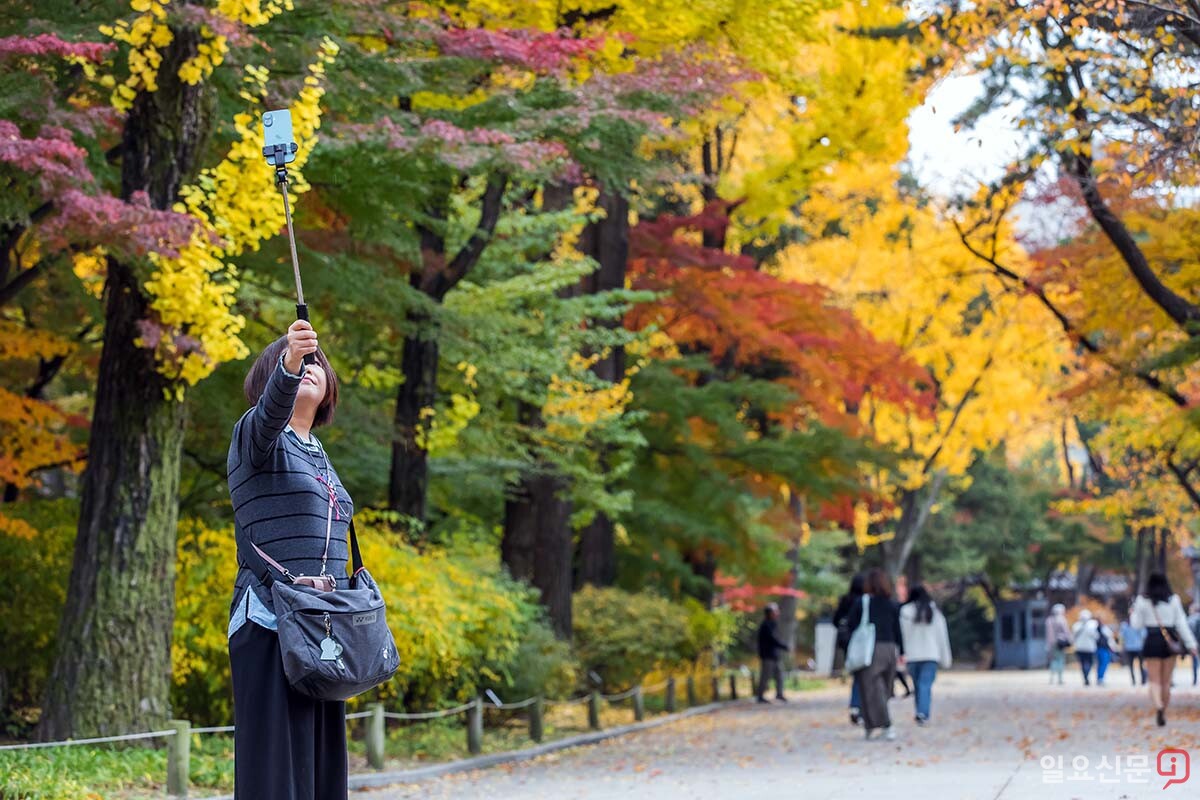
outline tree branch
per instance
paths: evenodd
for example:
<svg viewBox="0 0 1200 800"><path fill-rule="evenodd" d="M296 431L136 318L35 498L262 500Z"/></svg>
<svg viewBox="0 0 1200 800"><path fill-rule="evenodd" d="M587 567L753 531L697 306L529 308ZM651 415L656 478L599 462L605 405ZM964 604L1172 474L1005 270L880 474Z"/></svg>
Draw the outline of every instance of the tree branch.
<svg viewBox="0 0 1200 800"><path fill-rule="evenodd" d="M1094 163L1091 156L1081 152L1065 154L1069 171L1079 188L1091 215L1121 256L1130 272L1148 297L1164 311L1178 325L1191 335L1193 326L1200 322L1200 307L1195 306L1162 282L1150 266L1144 254L1124 223L1112 210L1104 199L1093 174ZM1078 101L1072 113L1082 134L1091 130L1086 111Z"/></svg>
<svg viewBox="0 0 1200 800"><path fill-rule="evenodd" d="M1111 360L1102 348L1081 333L1067 316L1046 294L1042 287L1004 266L992 255L985 254L971 243L969 237L956 220L953 224L967 250L977 258L990 265L997 276L1016 283L1040 302L1058 322L1066 335L1086 351L1099 358L1108 366L1121 374L1131 375L1139 380L1149 388L1169 399L1172 403L1181 408L1188 408L1188 401L1173 387L1167 386L1159 379L1146 370L1125 367Z"/></svg>
<svg viewBox="0 0 1200 800"><path fill-rule="evenodd" d="M482 200L480 221L469 239L444 269L437 270L424 288L429 295L440 300L457 284L478 261L494 232L502 210L504 194L508 184L507 174L497 173L490 176Z"/></svg>

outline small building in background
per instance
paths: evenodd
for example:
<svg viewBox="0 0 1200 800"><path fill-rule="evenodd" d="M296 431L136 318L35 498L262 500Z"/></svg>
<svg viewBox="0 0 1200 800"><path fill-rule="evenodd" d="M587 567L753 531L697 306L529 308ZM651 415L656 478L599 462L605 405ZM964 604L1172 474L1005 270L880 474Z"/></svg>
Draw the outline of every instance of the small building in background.
<svg viewBox="0 0 1200 800"><path fill-rule="evenodd" d="M999 669L1011 668L1030 669L1046 667L1048 663L1045 640L1045 622L1049 606L1047 599L1029 599L1003 600L996 604L994 624L994 668Z"/></svg>
<svg viewBox="0 0 1200 800"><path fill-rule="evenodd" d="M1017 588L1021 595L1020 599L1002 600L996 605L994 624L994 669L1010 668L1029 669L1042 668L1048 665L1045 637L1045 624L1051 605L1061 603L1070 610L1075 604L1077 595L1077 575L1067 571L1055 571L1046 581L1034 580ZM1116 623L1127 615L1131 599L1131 583L1127 576L1116 573L1100 573L1093 576L1087 588L1087 596L1102 603L1111 611L1112 619L1107 621L1116 629Z"/></svg>

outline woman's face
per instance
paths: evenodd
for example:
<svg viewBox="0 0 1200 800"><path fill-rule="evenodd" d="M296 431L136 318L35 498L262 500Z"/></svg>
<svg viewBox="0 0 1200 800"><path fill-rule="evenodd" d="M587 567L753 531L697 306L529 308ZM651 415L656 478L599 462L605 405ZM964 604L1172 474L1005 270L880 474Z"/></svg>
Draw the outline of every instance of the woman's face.
<svg viewBox="0 0 1200 800"><path fill-rule="evenodd" d="M310 409L315 412L325 398L328 385L327 375L318 363L306 365L297 395L296 403Z"/></svg>

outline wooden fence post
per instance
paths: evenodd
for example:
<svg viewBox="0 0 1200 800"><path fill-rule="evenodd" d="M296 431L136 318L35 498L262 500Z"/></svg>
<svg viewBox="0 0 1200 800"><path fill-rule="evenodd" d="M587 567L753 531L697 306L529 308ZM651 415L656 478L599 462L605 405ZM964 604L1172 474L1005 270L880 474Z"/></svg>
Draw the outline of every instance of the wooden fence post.
<svg viewBox="0 0 1200 800"><path fill-rule="evenodd" d="M632 699L633 699L634 720L639 722L644 720L645 715L644 700L641 686L639 684L635 689Z"/></svg>
<svg viewBox="0 0 1200 800"><path fill-rule="evenodd" d="M541 743L544 736L544 701L542 697L538 696L535 701L529 708L529 734L532 741L536 743Z"/></svg>
<svg viewBox="0 0 1200 800"><path fill-rule="evenodd" d="M483 725L483 702L481 698L476 697L467 713L467 738L468 750L471 755L479 755L482 751Z"/></svg>
<svg viewBox="0 0 1200 800"><path fill-rule="evenodd" d="M374 769L380 770L384 768L385 748L385 726L384 707L382 703L373 703L368 706L371 716L366 719L366 735L365 740L368 765Z"/></svg>
<svg viewBox="0 0 1200 800"><path fill-rule="evenodd" d="M601 696L599 692L593 691L589 697L588 710L588 716L589 728L596 731L601 730L600 711Z"/></svg>
<svg viewBox="0 0 1200 800"><path fill-rule="evenodd" d="M694 675L688 674L686 681L686 691L687 703L689 707L695 707L698 703Z"/></svg>
<svg viewBox="0 0 1200 800"><path fill-rule="evenodd" d="M676 685L674 677L668 677L666 685L665 696L665 701L664 708L667 713L674 713L676 710Z"/></svg>
<svg viewBox="0 0 1200 800"><path fill-rule="evenodd" d="M186 798L188 794L190 766L190 750L191 728L190 722L185 720L172 720L167 724L170 728L175 730L176 734L168 739L167 766L167 791L168 795L180 798Z"/></svg>

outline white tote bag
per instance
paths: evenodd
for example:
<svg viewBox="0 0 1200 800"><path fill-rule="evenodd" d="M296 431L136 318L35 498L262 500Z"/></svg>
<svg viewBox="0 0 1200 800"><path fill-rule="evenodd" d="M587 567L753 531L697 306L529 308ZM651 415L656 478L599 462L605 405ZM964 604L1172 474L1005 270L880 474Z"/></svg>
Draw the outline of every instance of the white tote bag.
<svg viewBox="0 0 1200 800"><path fill-rule="evenodd" d="M876 633L874 624L869 621L869 595L864 594L862 598L863 604L862 616L859 624L851 635L846 651L845 664L846 670L853 673L864 669L872 663L875 647Z"/></svg>

